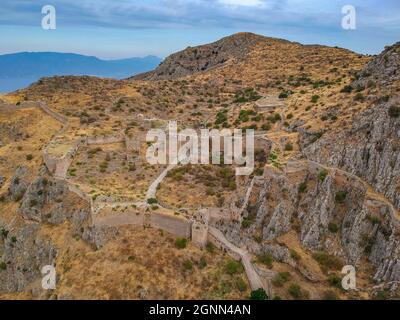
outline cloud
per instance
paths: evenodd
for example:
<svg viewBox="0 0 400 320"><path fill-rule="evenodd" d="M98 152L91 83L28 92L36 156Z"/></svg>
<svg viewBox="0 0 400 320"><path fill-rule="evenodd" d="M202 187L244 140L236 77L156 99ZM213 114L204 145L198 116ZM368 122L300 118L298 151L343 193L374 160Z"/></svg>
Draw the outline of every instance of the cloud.
<svg viewBox="0 0 400 320"><path fill-rule="evenodd" d="M248 7L263 7L267 4L266 3L260 0L218 0L218 2L224 5L232 6L237 7L241 6Z"/></svg>

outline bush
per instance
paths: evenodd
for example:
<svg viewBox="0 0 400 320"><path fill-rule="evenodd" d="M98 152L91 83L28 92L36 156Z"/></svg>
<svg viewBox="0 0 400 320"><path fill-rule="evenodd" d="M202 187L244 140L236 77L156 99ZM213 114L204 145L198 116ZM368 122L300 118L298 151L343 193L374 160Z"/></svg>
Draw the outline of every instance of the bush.
<svg viewBox="0 0 400 320"><path fill-rule="evenodd" d="M352 86L348 85L347 85L340 91L343 93L351 93L353 90Z"/></svg>
<svg viewBox="0 0 400 320"><path fill-rule="evenodd" d="M261 288L251 292L250 299L251 300L266 300L268 299L268 295L266 293L264 289Z"/></svg>
<svg viewBox="0 0 400 320"><path fill-rule="evenodd" d="M293 149L293 145L291 143L287 143L285 146L285 151L292 151Z"/></svg>
<svg viewBox="0 0 400 320"><path fill-rule="evenodd" d="M398 106L396 106L392 105L389 109L389 116L393 118L397 118L400 117L400 107Z"/></svg>
<svg viewBox="0 0 400 320"><path fill-rule="evenodd" d="M356 94L354 98L355 101L363 101L364 99L364 98L363 94L359 92L359 93Z"/></svg>
<svg viewBox="0 0 400 320"><path fill-rule="evenodd" d="M313 103L317 103L320 97L319 95L313 95L311 99L312 104Z"/></svg>
<svg viewBox="0 0 400 320"><path fill-rule="evenodd" d="M226 274L232 275L243 272L243 267L240 262L232 260L227 263L226 264L224 269Z"/></svg>
<svg viewBox="0 0 400 320"><path fill-rule="evenodd" d="M188 271L193 269L193 264L190 260L186 260L185 262L184 260L183 266L184 270Z"/></svg>
<svg viewBox="0 0 400 320"><path fill-rule="evenodd" d="M303 295L301 289L299 285L295 284L291 284L288 289L288 292L293 298L298 299L302 298Z"/></svg>
<svg viewBox="0 0 400 320"><path fill-rule="evenodd" d="M342 279L339 277L335 275L330 275L328 278L328 282L330 285L339 289L342 289Z"/></svg>
<svg viewBox="0 0 400 320"><path fill-rule="evenodd" d="M263 254L265 255L258 256L258 261L263 264L270 268L272 268L273 263L273 259L271 255L267 254Z"/></svg>
<svg viewBox="0 0 400 320"><path fill-rule="evenodd" d="M339 203L344 203L346 199L347 195L347 192L345 191L340 191L336 193L335 197L335 201Z"/></svg>
<svg viewBox="0 0 400 320"><path fill-rule="evenodd" d="M332 256L324 252L317 252L312 255L312 256L320 265L323 269L328 270L340 270L342 266L342 263L340 259L334 256Z"/></svg>
<svg viewBox="0 0 400 320"><path fill-rule="evenodd" d="M328 291L324 292L324 293L322 297L322 300L340 300L340 299L336 293L332 291Z"/></svg>
<svg viewBox="0 0 400 320"><path fill-rule="evenodd" d="M242 278L238 278L236 281L236 285L237 289L241 292L243 292L247 290L247 284Z"/></svg>
<svg viewBox="0 0 400 320"><path fill-rule="evenodd" d="M186 248L187 244L187 239L183 238L177 238L175 242L175 247L179 249L183 249Z"/></svg>
<svg viewBox="0 0 400 320"><path fill-rule="evenodd" d="M296 261L297 261L301 260L301 256L294 250L292 250L294 249L290 250L290 254L291 258L295 260Z"/></svg>
<svg viewBox="0 0 400 320"><path fill-rule="evenodd" d="M276 287L283 287L283 286L290 278L290 273L286 272L279 272L272 280L272 284Z"/></svg>
<svg viewBox="0 0 400 320"><path fill-rule="evenodd" d="M206 247L207 252L212 253L214 252L214 246L211 242L207 242Z"/></svg>
<svg viewBox="0 0 400 320"><path fill-rule="evenodd" d="M206 261L205 257L201 257L199 263L199 267L200 269L204 269L207 265L207 261Z"/></svg>
<svg viewBox="0 0 400 320"><path fill-rule="evenodd" d="M0 262L0 270L6 270L7 266L5 262L1 261Z"/></svg>
<svg viewBox="0 0 400 320"><path fill-rule="evenodd" d="M307 189L307 184L306 182L302 182L299 186L298 190L300 194L301 193L304 193Z"/></svg>
<svg viewBox="0 0 400 320"><path fill-rule="evenodd" d="M33 155L32 154L28 154L27 156L26 154L26 160L31 161L33 159Z"/></svg>
<svg viewBox="0 0 400 320"><path fill-rule="evenodd" d="M332 233L337 233L339 228L338 227L335 223L329 223L328 228L328 230Z"/></svg>
<svg viewBox="0 0 400 320"><path fill-rule="evenodd" d="M158 202L158 200L154 198L151 198L147 200L147 203L151 205L152 204L157 204Z"/></svg>
<svg viewBox="0 0 400 320"><path fill-rule="evenodd" d="M324 182L328 174L328 172L324 169L319 172L318 179L322 182Z"/></svg>
<svg viewBox="0 0 400 320"><path fill-rule="evenodd" d="M279 99L284 99L288 98L288 94L289 93L283 92L279 94Z"/></svg>

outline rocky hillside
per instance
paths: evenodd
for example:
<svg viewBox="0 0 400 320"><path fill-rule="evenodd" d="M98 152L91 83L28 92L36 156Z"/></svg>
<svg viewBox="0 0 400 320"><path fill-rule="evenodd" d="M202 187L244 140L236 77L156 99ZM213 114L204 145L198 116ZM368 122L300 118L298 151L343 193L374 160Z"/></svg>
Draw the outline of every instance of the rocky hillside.
<svg viewBox="0 0 400 320"><path fill-rule="evenodd" d="M386 299L399 297L400 265L399 247L400 169L399 43L390 47L377 57L363 56L345 49L314 45L306 45L244 33L240 33L208 45L187 49L171 56L155 71L124 81L86 77L59 77L45 78L26 89L2 96L6 106L0 108L0 232L0 294L29 294L34 297L47 298L38 285L40 275L37 269L42 263L56 263L60 280L57 291L50 293L52 298L207 298L211 299L248 298L250 288L243 268L210 244L201 249L157 228L128 225L138 217L143 205L147 216L163 214L175 218L199 222L199 213L209 213L210 229L219 231L227 242L245 255L260 278L268 284L271 297L286 299ZM256 168L250 177L235 177L233 166L180 166L166 172L164 166L150 166L145 159L146 143L137 143L149 128L165 127L169 120L177 120L180 128L256 129ZM43 153L45 149L62 160L71 158L62 181L54 179L43 164ZM357 290L346 291L341 288L341 267L350 264L357 268ZM63 124L29 105L28 101L41 101L65 120ZM149 188L153 190L151 199L147 199ZM76 141L83 143L75 151ZM159 179L158 187L150 188Z"/></svg>
<svg viewBox="0 0 400 320"><path fill-rule="evenodd" d="M224 38L214 43L195 47L190 47L182 51L171 55L165 59L158 68L153 71L133 77L132 79L139 80L162 80L175 79L211 69L222 65L230 59L243 59L256 44L266 40L264 37L249 33L240 33L235 35Z"/></svg>

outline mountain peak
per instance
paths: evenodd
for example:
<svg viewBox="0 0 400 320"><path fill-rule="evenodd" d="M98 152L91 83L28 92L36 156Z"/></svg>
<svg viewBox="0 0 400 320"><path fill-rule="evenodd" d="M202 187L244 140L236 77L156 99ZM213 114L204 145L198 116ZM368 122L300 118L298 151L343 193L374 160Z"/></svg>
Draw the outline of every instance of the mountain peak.
<svg viewBox="0 0 400 320"><path fill-rule="evenodd" d="M171 55L164 60L158 68L153 71L133 77L132 79L139 80L166 80L179 78L199 72L205 71L218 66L222 65L229 60L234 58L241 59L247 55L255 45L268 39L263 36L247 32L241 32L223 38L215 42L209 44L186 48L186 49Z"/></svg>

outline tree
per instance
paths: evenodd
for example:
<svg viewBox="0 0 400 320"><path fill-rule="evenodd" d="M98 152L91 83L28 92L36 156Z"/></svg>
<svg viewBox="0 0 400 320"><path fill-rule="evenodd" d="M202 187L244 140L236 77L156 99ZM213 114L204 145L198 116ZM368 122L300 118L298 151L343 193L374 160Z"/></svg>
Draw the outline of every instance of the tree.
<svg viewBox="0 0 400 320"><path fill-rule="evenodd" d="M261 288L251 292L250 300L268 300L269 298L264 289Z"/></svg>

